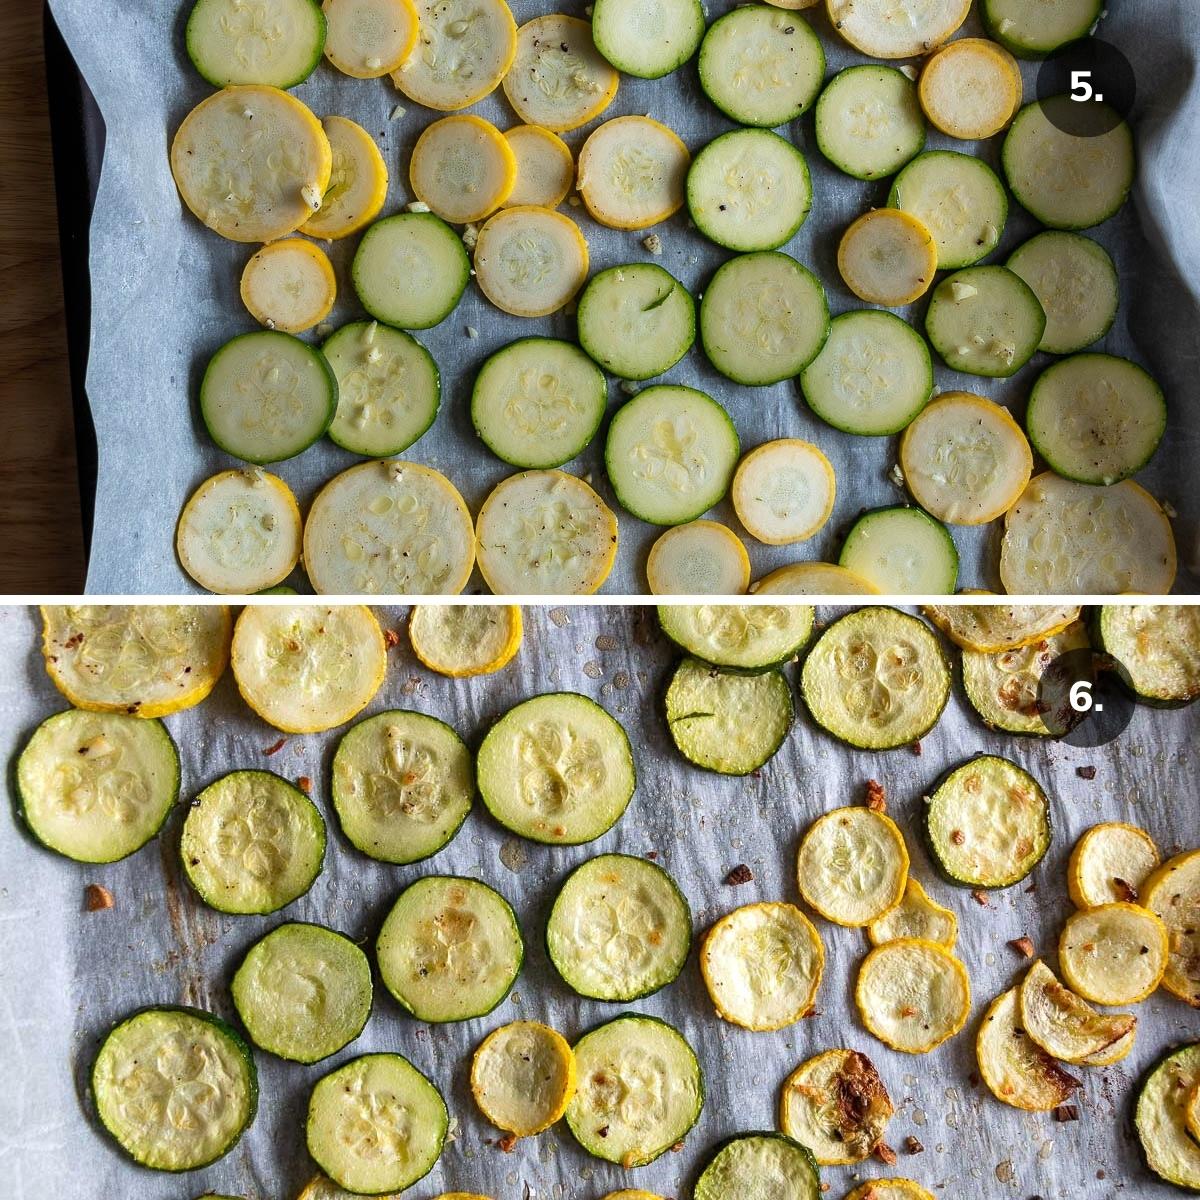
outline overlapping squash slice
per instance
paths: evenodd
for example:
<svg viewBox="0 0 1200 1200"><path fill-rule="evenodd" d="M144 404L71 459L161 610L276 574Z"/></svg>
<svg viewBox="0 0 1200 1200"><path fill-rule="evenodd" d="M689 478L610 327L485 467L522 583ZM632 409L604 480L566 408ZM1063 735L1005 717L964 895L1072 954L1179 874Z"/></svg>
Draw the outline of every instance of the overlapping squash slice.
<svg viewBox="0 0 1200 1200"><path fill-rule="evenodd" d="M903 896L897 904L867 926L868 937L874 946L900 938L917 938L939 944L949 950L954 950L957 938L958 924L956 915L953 911L938 904L929 897L919 880L910 874L907 879Z"/></svg>
<svg viewBox="0 0 1200 1200"><path fill-rule="evenodd" d="M365 129L345 117L329 115L321 122L332 151L333 163L329 182L322 197L320 207L299 230L311 237L333 240L347 237L363 229L377 217L386 199L389 178L387 165L375 141Z"/></svg>
<svg viewBox="0 0 1200 1200"><path fill-rule="evenodd" d="M1167 927L1161 919L1148 909L1126 902L1113 902L1073 913L1064 924L1059 943L1059 963L1065 979L1072 989L1085 999L1104 1005L1134 1004L1144 999L1162 982L1167 967L1170 944Z"/></svg>
<svg viewBox="0 0 1200 1200"><path fill-rule="evenodd" d="M1078 1080L1066 1072L1049 1054L1033 1041L1020 1025L1018 990L1013 988L998 996L985 1012L976 1040L977 1058L981 1077L996 1098L1010 1106L1028 1111L1050 1111L1068 1101L1080 1084Z"/></svg>
<svg viewBox="0 0 1200 1200"><path fill-rule="evenodd" d="M1167 930L1169 941L1169 956L1162 982L1164 988L1195 1008L1200 1008L1200 850L1193 850L1175 856L1161 865L1145 883L1140 901L1160 918Z"/></svg>
<svg viewBox="0 0 1200 1200"><path fill-rule="evenodd" d="M1067 869L1068 892L1073 903L1082 909L1117 901L1137 902L1146 881L1160 863L1160 854L1153 839L1144 829L1122 822L1104 822L1091 827L1076 842L1069 859Z"/></svg>
<svg viewBox="0 0 1200 1200"><path fill-rule="evenodd" d="M963 648L985 653L995 653L1032 644L1063 630L1076 621L1081 611L1078 605L987 605L924 605L923 612L951 640Z"/></svg>
<svg viewBox="0 0 1200 1200"><path fill-rule="evenodd" d="M1133 1015L1100 1013L1061 983L1043 961L1038 960L1029 969L1018 991L1020 1026L1028 1036L1050 1056L1064 1062L1089 1066L1110 1064L1125 1056L1133 1046L1137 1021Z"/></svg>
<svg viewBox="0 0 1200 1200"><path fill-rule="evenodd" d="M481 221L506 202L516 179L516 159L508 141L493 124L477 116L456 114L436 120L423 131L412 152L409 169L411 186L418 199L446 221L458 224Z"/></svg>

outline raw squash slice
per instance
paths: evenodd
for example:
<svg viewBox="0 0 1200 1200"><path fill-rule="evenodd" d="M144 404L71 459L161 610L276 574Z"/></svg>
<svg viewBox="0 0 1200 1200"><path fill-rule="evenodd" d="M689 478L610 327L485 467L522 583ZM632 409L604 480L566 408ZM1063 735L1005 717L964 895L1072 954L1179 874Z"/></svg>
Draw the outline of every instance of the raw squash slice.
<svg viewBox="0 0 1200 1200"><path fill-rule="evenodd" d="M413 150L410 161L410 181L417 198L446 221L458 224L481 221L506 202L516 179L516 159L508 142L493 124L473 115L451 115L434 122L423 131Z"/></svg>

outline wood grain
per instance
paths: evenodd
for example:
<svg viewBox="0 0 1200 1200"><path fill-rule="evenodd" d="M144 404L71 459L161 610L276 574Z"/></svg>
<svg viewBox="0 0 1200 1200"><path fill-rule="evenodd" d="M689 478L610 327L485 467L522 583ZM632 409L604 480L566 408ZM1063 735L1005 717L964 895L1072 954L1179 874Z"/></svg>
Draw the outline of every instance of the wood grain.
<svg viewBox="0 0 1200 1200"><path fill-rule="evenodd" d="M0 593L79 592L83 586L85 562L77 478L45 74L42 46L42 0L4 0L0 7L0 238L0 468Z"/></svg>

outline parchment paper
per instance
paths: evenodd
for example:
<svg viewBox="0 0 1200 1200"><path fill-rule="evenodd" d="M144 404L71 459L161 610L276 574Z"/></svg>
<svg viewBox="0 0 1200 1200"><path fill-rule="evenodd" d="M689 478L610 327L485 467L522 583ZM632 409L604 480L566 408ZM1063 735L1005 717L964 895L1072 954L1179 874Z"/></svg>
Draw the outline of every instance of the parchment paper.
<svg viewBox="0 0 1200 1200"><path fill-rule="evenodd" d="M840 1044L867 1052L883 1075L897 1110L886 1136L901 1158L891 1171L877 1162L823 1171L835 1200L862 1178L909 1175L948 1200L1175 1197L1142 1168L1128 1124L1134 1081L1170 1043L1200 1037L1200 1014L1160 992L1138 1007L1138 1043L1125 1062L1103 1071L1085 1070L1078 1123L1005 1108L972 1079L975 1029L986 1003L1018 980L1025 964L1005 943L1026 934L1050 961L1066 913L1064 863L1078 833L1103 818L1138 822L1169 852L1197 844L1197 710L1139 710L1123 738L1099 751L987 734L956 693L919 757L906 749L882 755L851 751L818 732L805 714L759 778L731 779L703 772L682 761L668 740L658 703L673 656L646 609L594 607L526 609L526 642L514 663L494 677L453 682L421 669L401 640L383 689L367 711L408 707L449 720L474 748L487 724L518 700L551 689L578 690L598 700L625 725L635 750L640 784L617 827L586 847L550 848L511 838L478 805L455 840L426 864L405 868L374 863L344 841L328 803L327 771L339 733L293 738L273 758L262 755L280 736L243 706L228 675L202 706L166 720L182 754L183 803L214 778L235 767L269 767L290 778L309 775L331 834L324 872L308 895L273 917L230 917L206 909L179 874L179 811L159 839L122 864L90 869L35 847L6 813L0 820L0 1189L7 1200L185 1200L210 1190L261 1200L291 1200L313 1171L304 1149L303 1116L311 1084L333 1065L364 1051L390 1049L407 1054L444 1092L459 1129L433 1173L410 1192L416 1200L459 1189L506 1200L595 1200L615 1188L636 1187L683 1200L716 1142L738 1131L774 1128L779 1086L800 1060ZM629 1007L577 999L546 961L542 935L549 904L568 869L599 852L657 853L689 898L697 934L737 904L776 898L797 902L793 860L801 833L820 812L860 799L871 777L883 783L910 847L913 873L960 918L958 950L970 972L974 1008L966 1030L927 1057L891 1052L867 1033L855 1017L850 989L867 945L863 932L817 920L828 958L816 1016L777 1033L749 1033L716 1018L692 955L676 983ZM377 982L374 1014L360 1039L327 1063L303 1068L257 1052L262 1097L256 1123L226 1161L178 1180L134 1167L98 1131L85 1099L86 1075L101 1032L141 1004L186 1002L231 1015L227 982L248 945L285 918L319 921L372 941L394 897L411 881L431 871L478 875L513 902L526 940L526 965L510 998L486 1018L431 1028L408 1018ZM504 1155L468 1094L469 1055L487 1031L518 1017L546 1020L571 1038L626 1009L657 1015L675 1023L700 1053L709 1098L683 1150L630 1173L585 1155L562 1124ZM1023 885L992 895L989 908L933 876L913 819L920 797L941 772L978 750L1006 754L1033 772L1051 793L1057 829L1031 895ZM0 609L0 700L5 754L15 751L38 721L65 706L41 667L36 609ZM83 914L83 888L94 881L113 891L114 909ZM722 880L740 862L752 868L753 882L731 887ZM900 1147L910 1133L925 1151L910 1157ZM1097 767L1092 782L1076 776L1083 764ZM377 610L397 628L401 610Z"/></svg>

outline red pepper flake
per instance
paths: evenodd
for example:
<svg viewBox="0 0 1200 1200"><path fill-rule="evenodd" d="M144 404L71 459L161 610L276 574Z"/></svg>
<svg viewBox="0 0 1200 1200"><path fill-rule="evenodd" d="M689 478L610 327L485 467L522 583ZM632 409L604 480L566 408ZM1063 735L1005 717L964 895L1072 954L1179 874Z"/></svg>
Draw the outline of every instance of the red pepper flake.
<svg viewBox="0 0 1200 1200"><path fill-rule="evenodd" d="M89 884L85 889L85 897L84 902L85 910L90 913L114 908L115 901L111 891L99 884Z"/></svg>
<svg viewBox="0 0 1200 1200"><path fill-rule="evenodd" d="M916 1155L924 1152L925 1147L914 1135L908 1135L905 1139L903 1144L906 1152L911 1155Z"/></svg>
<svg viewBox="0 0 1200 1200"><path fill-rule="evenodd" d="M922 755L923 749L920 740L917 740L912 743L911 749L913 754L918 757Z"/></svg>
<svg viewBox="0 0 1200 1200"><path fill-rule="evenodd" d="M505 1153L511 1153L515 1146L518 1140L516 1135L510 1133L498 1139L495 1144Z"/></svg>
<svg viewBox="0 0 1200 1200"><path fill-rule="evenodd" d="M746 883L752 881L754 877L751 870L747 864L741 863L732 868L726 876L725 881L727 885L734 886Z"/></svg>
<svg viewBox="0 0 1200 1200"><path fill-rule="evenodd" d="M398 632L389 628L383 631L386 648L391 649L395 647L400 643L400 636Z"/></svg>
<svg viewBox="0 0 1200 1200"><path fill-rule="evenodd" d="M1095 780L1097 772L1095 765L1084 765L1076 768L1076 773L1079 778L1086 780Z"/></svg>
<svg viewBox="0 0 1200 1200"><path fill-rule="evenodd" d="M872 812L885 813L887 809L886 793L884 788L877 780L869 779L866 785L865 805Z"/></svg>
<svg viewBox="0 0 1200 1200"><path fill-rule="evenodd" d="M313 783L310 777L306 776L300 776L296 781L297 787L307 795L311 795Z"/></svg>
<svg viewBox="0 0 1200 1200"><path fill-rule="evenodd" d="M651 861L657 861L659 856L659 852L655 850L651 850L645 853L645 858Z"/></svg>
<svg viewBox="0 0 1200 1200"><path fill-rule="evenodd" d="M989 900L986 892L980 889L974 889L971 893L971 897L978 904L983 907L990 907Z"/></svg>
<svg viewBox="0 0 1200 1200"><path fill-rule="evenodd" d="M287 737L281 737L271 745L263 750L264 756L272 756L280 751L287 743Z"/></svg>
<svg viewBox="0 0 1200 1200"><path fill-rule="evenodd" d="M1032 940L1027 936L1023 936L1008 941L1008 946L1024 958L1029 959L1033 957L1035 950Z"/></svg>
<svg viewBox="0 0 1200 1200"><path fill-rule="evenodd" d="M1079 1109L1077 1105L1073 1104L1064 1104L1056 1107L1053 1111L1054 1121L1062 1123L1073 1122L1079 1120Z"/></svg>

